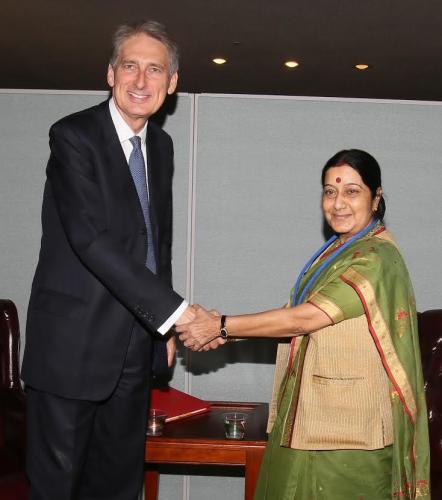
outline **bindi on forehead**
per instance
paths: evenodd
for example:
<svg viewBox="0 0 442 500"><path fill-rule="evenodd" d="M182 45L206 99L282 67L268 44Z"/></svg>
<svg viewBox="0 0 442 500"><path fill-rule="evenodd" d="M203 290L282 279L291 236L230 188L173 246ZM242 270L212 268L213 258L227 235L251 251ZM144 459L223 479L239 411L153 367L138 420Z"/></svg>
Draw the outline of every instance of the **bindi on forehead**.
<svg viewBox="0 0 442 500"><path fill-rule="evenodd" d="M336 177L336 183L339 183L337 184L341 183L341 179L342 181L341 177Z"/></svg>

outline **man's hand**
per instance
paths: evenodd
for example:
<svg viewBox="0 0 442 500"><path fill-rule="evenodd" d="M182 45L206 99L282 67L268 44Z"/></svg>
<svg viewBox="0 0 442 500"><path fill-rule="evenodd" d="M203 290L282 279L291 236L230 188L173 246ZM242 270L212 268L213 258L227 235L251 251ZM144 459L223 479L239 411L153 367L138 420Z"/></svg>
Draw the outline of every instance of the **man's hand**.
<svg viewBox="0 0 442 500"><path fill-rule="evenodd" d="M195 310L194 306L190 305L185 309L183 313L175 323L176 325L180 325L191 322L195 317Z"/></svg>
<svg viewBox="0 0 442 500"><path fill-rule="evenodd" d="M176 340L174 335L173 335L167 340L166 344L167 356L167 363L169 368L171 368L174 362L176 353Z"/></svg>
<svg viewBox="0 0 442 500"><path fill-rule="evenodd" d="M176 326L176 330L179 334L180 341L183 341L184 345L194 351L214 349L224 344L227 341L219 337L220 331L220 320L218 311L208 311L198 305L193 305L195 317L193 321L181 324Z"/></svg>

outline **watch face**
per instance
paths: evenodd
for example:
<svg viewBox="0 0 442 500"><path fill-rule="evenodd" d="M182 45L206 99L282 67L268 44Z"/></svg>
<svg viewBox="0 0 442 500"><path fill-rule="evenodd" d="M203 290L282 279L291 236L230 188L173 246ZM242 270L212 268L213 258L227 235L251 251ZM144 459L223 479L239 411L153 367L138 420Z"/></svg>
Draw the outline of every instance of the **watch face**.
<svg viewBox="0 0 442 500"><path fill-rule="evenodd" d="M220 334L221 338L226 339L228 338L228 333L226 329L227 328L221 328L220 330Z"/></svg>

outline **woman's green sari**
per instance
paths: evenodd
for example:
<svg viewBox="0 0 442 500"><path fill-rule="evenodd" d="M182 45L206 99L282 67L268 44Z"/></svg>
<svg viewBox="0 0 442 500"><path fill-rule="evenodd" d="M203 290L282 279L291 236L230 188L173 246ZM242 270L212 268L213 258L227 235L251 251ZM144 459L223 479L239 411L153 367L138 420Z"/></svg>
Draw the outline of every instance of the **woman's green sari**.
<svg viewBox="0 0 442 500"><path fill-rule="evenodd" d="M357 450L309 451L293 449L291 439L293 428L296 424L296 410L304 356L307 348L308 336L294 338L286 356L278 355L279 363L285 363L284 372L277 398L270 407L277 413L270 418L275 422L269 440L255 496L255 500L313 500L317 499L368 500L429 498L429 450L426 408L417 331L415 300L407 269L393 239L378 223L369 233L354 242L327 265L311 286L304 300L317 306L329 315L334 323L365 313L370 332L390 382L394 432L394 445L378 450ZM323 261L320 257L312 265L300 282L299 295ZM281 372L281 366L277 366L276 373Z"/></svg>

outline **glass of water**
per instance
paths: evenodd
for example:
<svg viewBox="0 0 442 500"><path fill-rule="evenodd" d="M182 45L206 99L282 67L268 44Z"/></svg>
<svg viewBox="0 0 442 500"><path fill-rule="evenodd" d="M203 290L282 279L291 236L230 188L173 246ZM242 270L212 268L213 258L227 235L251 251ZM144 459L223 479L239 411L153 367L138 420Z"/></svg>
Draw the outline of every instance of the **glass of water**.
<svg viewBox="0 0 442 500"><path fill-rule="evenodd" d="M245 413L232 412L223 414L223 418L225 431L225 435L227 439L244 439L247 416Z"/></svg>

